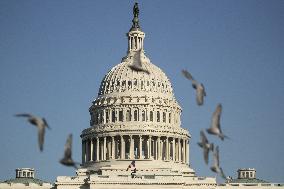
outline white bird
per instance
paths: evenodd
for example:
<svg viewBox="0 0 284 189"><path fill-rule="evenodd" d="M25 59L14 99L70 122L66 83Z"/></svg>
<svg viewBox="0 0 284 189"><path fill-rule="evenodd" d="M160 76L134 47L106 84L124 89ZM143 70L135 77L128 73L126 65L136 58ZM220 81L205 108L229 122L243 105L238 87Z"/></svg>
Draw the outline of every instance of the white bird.
<svg viewBox="0 0 284 189"><path fill-rule="evenodd" d="M214 172L218 174L223 178L226 180L227 178L224 173L222 169L219 164L219 147L217 146L214 151L213 154L213 158L214 162L212 167L209 168Z"/></svg>
<svg viewBox="0 0 284 189"><path fill-rule="evenodd" d="M203 156L206 164L208 164L208 159L210 149L212 152L214 149L214 145L213 143L209 143L209 142L204 132L205 131L200 131L200 136L201 142L198 142L198 144L202 149L203 147Z"/></svg>
<svg viewBox="0 0 284 189"><path fill-rule="evenodd" d="M75 169L79 168L77 166L79 163L74 162L72 158L72 134L69 134L69 135L66 141L64 149L64 156L60 161L60 163L66 166L71 166L75 168Z"/></svg>
<svg viewBox="0 0 284 189"><path fill-rule="evenodd" d="M204 97L206 96L205 88L203 84L202 83L198 83L187 70L182 70L182 74L189 80L191 80L192 84L192 86L196 91L196 101L199 106L203 105L204 101Z"/></svg>
<svg viewBox="0 0 284 189"><path fill-rule="evenodd" d="M222 111L222 105L219 103L216 108L213 114L211 122L211 127L207 129L207 132L210 134L218 136L221 140L224 140L224 138L229 138L223 134L221 128L220 123L220 119Z"/></svg>
<svg viewBox="0 0 284 189"><path fill-rule="evenodd" d="M21 114L17 114L14 116L20 117L24 117L28 118L28 120L31 124L36 126L38 129L38 142L40 150L41 151L43 151L44 137L45 133L45 129L46 127L50 129L50 128L47 123L47 121L43 118L37 117L31 114L28 114L25 113Z"/></svg>
<svg viewBox="0 0 284 189"><path fill-rule="evenodd" d="M140 72L144 72L148 74L150 74L150 73L147 69L143 68L142 64L143 62L143 56L145 56L143 52L143 50L140 50L136 52L135 53L133 57L133 61L132 64L129 65L130 68L135 71Z"/></svg>

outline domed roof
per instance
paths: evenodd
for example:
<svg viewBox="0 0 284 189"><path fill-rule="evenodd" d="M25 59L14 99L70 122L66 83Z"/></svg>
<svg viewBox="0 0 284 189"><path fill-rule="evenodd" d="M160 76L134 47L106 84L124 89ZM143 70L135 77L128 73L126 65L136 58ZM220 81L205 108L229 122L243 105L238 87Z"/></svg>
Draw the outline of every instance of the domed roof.
<svg viewBox="0 0 284 189"><path fill-rule="evenodd" d="M142 50L142 53L135 51L137 52L130 52L127 56L122 59L122 62L114 67L106 74L101 83L98 95L101 96L106 96L116 94L123 95L123 93L129 93L143 96L151 94L153 96L162 96L169 99L174 99L173 90L170 82L165 73L161 69L150 62L149 57L148 59ZM136 71L128 67L136 61L141 61L143 69L147 70L149 73L141 71Z"/></svg>

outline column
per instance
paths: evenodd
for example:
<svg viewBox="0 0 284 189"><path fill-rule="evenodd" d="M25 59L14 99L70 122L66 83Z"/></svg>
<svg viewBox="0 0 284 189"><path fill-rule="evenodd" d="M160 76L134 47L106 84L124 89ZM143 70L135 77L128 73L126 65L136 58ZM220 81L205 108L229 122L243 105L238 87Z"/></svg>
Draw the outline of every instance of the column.
<svg viewBox="0 0 284 189"><path fill-rule="evenodd" d="M93 161L93 139L91 139L91 146L90 153L91 157L90 155L90 161Z"/></svg>
<svg viewBox="0 0 284 189"><path fill-rule="evenodd" d="M158 147L157 149L158 143L158 139L156 137L155 144L155 160L158 160Z"/></svg>
<svg viewBox="0 0 284 189"><path fill-rule="evenodd" d="M103 150L103 160L106 160L106 154L107 150L106 145L106 137L104 137Z"/></svg>
<svg viewBox="0 0 284 189"><path fill-rule="evenodd" d="M111 159L115 159L115 145L114 136L111 137L112 139L111 145L112 143L111 152Z"/></svg>
<svg viewBox="0 0 284 189"><path fill-rule="evenodd" d="M121 144L120 148L121 146L120 155L121 157L119 158L124 159L125 158L124 153L124 140L122 134L121 136Z"/></svg>
<svg viewBox="0 0 284 189"><path fill-rule="evenodd" d="M181 142L179 137L178 139L178 149L179 153L178 157L178 161L181 162Z"/></svg>
<svg viewBox="0 0 284 189"><path fill-rule="evenodd" d="M187 162L186 161L186 148L185 146L186 142L185 144L185 139L183 139L183 163Z"/></svg>
<svg viewBox="0 0 284 189"><path fill-rule="evenodd" d="M129 37L128 40L128 48L129 46L128 50L132 49L131 48L131 37Z"/></svg>
<svg viewBox="0 0 284 189"><path fill-rule="evenodd" d="M175 138L173 136L172 145L173 152L172 157L172 159L175 163Z"/></svg>
<svg viewBox="0 0 284 189"><path fill-rule="evenodd" d="M99 161L100 159L99 153L100 145L99 137L97 137L96 150L96 161Z"/></svg>
<svg viewBox="0 0 284 189"><path fill-rule="evenodd" d="M149 136L149 159L152 159L152 136Z"/></svg>
<svg viewBox="0 0 284 189"><path fill-rule="evenodd" d="M168 137L166 137L166 142L165 155L165 160L169 160L169 156L168 158L169 152L169 148Z"/></svg>
<svg viewBox="0 0 284 189"><path fill-rule="evenodd" d="M139 135L139 159L142 159L142 137L143 136Z"/></svg>
<svg viewBox="0 0 284 189"><path fill-rule="evenodd" d="M88 162L89 160L89 139L87 139L85 143L86 154L85 157L86 157L85 161Z"/></svg>
<svg viewBox="0 0 284 189"><path fill-rule="evenodd" d="M189 140L186 140L186 164L189 165Z"/></svg>
<svg viewBox="0 0 284 189"><path fill-rule="evenodd" d="M157 151L158 157L157 155L158 158L156 159L161 160L161 150L160 146L161 148L160 141L160 136L158 136L157 143L158 144L157 147L158 147Z"/></svg>
<svg viewBox="0 0 284 189"><path fill-rule="evenodd" d="M131 49L134 49L134 39L135 38L131 37Z"/></svg>
<svg viewBox="0 0 284 189"><path fill-rule="evenodd" d="M131 135L129 135L130 139L130 148L129 152L130 154L129 155L130 159L133 159L134 155L134 143L133 136Z"/></svg>
<svg viewBox="0 0 284 189"><path fill-rule="evenodd" d="M82 163L85 163L85 159L86 161L85 156L85 149L86 151L85 146L85 142L86 141L82 140Z"/></svg>

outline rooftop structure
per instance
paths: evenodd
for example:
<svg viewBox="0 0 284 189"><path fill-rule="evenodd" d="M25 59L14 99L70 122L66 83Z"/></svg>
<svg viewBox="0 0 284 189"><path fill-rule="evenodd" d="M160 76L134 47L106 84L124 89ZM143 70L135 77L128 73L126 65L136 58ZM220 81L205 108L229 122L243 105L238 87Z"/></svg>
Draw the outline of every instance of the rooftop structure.
<svg viewBox="0 0 284 189"><path fill-rule="evenodd" d="M32 168L18 168L14 171L16 171L16 176L14 179L10 179L2 182L0 182L0 189L4 189L11 188L15 189L16 188L40 188L49 189L53 187L51 183L35 178L35 170Z"/></svg>

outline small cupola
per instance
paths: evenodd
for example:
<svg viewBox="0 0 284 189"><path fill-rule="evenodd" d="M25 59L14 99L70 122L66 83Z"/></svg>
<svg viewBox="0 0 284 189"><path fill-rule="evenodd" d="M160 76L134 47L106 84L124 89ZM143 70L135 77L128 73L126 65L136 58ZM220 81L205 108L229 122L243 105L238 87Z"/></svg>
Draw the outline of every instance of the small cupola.
<svg viewBox="0 0 284 189"><path fill-rule="evenodd" d="M253 168L244 168L242 169L238 169L238 179L255 179L256 177L256 170Z"/></svg>
<svg viewBox="0 0 284 189"><path fill-rule="evenodd" d="M145 34L141 29L140 25L139 24L139 10L138 3L135 3L133 9L133 15L132 26L127 34L128 38L128 52L138 51L143 50L143 43L145 35Z"/></svg>
<svg viewBox="0 0 284 189"><path fill-rule="evenodd" d="M33 178L35 177L34 173L34 169L32 168L18 168L14 171L16 171L16 178Z"/></svg>

